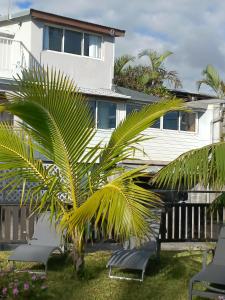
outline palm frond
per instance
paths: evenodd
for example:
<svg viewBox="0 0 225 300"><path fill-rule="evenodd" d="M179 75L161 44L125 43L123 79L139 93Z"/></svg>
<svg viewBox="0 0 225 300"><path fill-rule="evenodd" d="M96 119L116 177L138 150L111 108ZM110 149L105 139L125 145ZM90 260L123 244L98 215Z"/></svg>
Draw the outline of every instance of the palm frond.
<svg viewBox="0 0 225 300"><path fill-rule="evenodd" d="M67 227L71 225L70 230L77 226L82 228L88 222L94 220L96 226L104 226L106 220L107 227L106 229L107 233L114 232L114 235L122 240L131 236L144 237L149 233L149 219L154 219L155 217L154 213L152 213L152 208L159 207L160 203L160 200L158 196L150 191L140 187L139 185L135 184L134 179L139 178L145 175L139 169L126 172L102 187L99 188L96 192L92 194L82 206L75 211L73 211L66 215L62 220L62 225Z"/></svg>
<svg viewBox="0 0 225 300"><path fill-rule="evenodd" d="M37 142L50 151L44 155L50 155L49 159L53 161L59 168L63 178L68 181L68 192L74 205L78 205L77 191L79 190L79 172L82 172L81 164L77 163L84 154L90 142L93 138L96 132L93 120L87 100L78 92L74 83L66 76L57 71L47 70L44 74L42 70L32 71L24 71L22 80L18 80L19 91L10 103L6 105L7 110L11 111L25 121L31 128L33 137L36 138ZM42 123L40 127L40 120Z"/></svg>
<svg viewBox="0 0 225 300"><path fill-rule="evenodd" d="M214 189L223 189L225 180L225 162L224 158L225 154L225 142L220 142L203 147L199 149L192 150L182 155L158 172L154 178L153 182L162 187L178 188L184 187L190 189L199 184L204 187L208 187Z"/></svg>
<svg viewBox="0 0 225 300"><path fill-rule="evenodd" d="M135 58L136 57L127 54L125 55L123 55L115 59L114 70L114 76L117 76L121 74L123 70L127 67L128 63L133 62Z"/></svg>

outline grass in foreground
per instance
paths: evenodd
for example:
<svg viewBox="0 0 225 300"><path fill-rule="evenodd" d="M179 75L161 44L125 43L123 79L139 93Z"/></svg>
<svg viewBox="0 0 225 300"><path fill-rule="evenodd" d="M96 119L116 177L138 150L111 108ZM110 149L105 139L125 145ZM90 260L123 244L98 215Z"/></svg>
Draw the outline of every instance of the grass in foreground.
<svg viewBox="0 0 225 300"><path fill-rule="evenodd" d="M143 283L128 281L114 280L108 278L108 271L105 266L110 254L108 251L87 254L86 259L86 268L83 278L79 279L74 275L70 257L57 256L50 259L49 264L48 278L47 280L48 288L43 299L78 300L106 300L110 299L117 300L142 300L149 299L160 300L164 299L169 300L183 300L188 299L188 286L189 280L195 273L201 269L201 252L197 251L174 252L164 251L161 252L161 258L159 264L155 259L150 260L149 267L146 273L145 279ZM4 252L0 252L0 259L6 259L10 253ZM29 267L37 269L36 265L30 263ZM24 268L25 264L19 264L19 268ZM4 268L8 267L5 263ZM36 299L36 296L31 299Z"/></svg>

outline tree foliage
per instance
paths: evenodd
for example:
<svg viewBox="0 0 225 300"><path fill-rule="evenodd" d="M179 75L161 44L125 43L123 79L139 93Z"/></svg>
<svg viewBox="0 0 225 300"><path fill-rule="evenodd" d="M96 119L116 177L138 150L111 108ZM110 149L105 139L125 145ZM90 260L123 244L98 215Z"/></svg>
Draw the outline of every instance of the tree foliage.
<svg viewBox="0 0 225 300"><path fill-rule="evenodd" d="M219 74L219 73L215 67L209 64L210 65L207 65L205 69L202 70L203 79L197 81L197 86L198 90L200 89L203 84L208 86L209 87L215 92L217 97L220 98L224 98L225 96L225 83L221 78Z"/></svg>
<svg viewBox="0 0 225 300"><path fill-rule="evenodd" d="M163 52L165 53L160 54L155 51L146 49L142 51L138 54L138 58L147 57L149 61L149 64L142 65L142 64L135 65L130 63L134 61L134 57L127 55L122 56L116 59L114 69L114 83L117 85L137 90L143 92L156 95L162 96L168 96L169 94L168 90L165 85L166 83L177 88L182 86L181 82L178 76L176 71L169 71L165 68L164 63L167 57L171 56L173 52L167 51Z"/></svg>
<svg viewBox="0 0 225 300"><path fill-rule="evenodd" d="M40 69L36 71L23 71L23 79L17 80L18 91L11 95L10 101L0 105L1 112L5 110L20 118L18 130L3 123L0 124L0 157L1 181L8 182L7 186L9 190L22 187L22 201L29 201L38 212L48 210L59 219L61 225L74 242L77 268L79 268L82 256L77 255L83 250L83 234L86 222L94 222L97 227L107 223L107 233L114 231L115 236L123 240L132 235L142 237L149 232L148 219L155 217L151 209L160 203L159 197L150 191L143 188L137 182L141 182L145 175L145 168L128 171L120 165L122 161L132 157L134 151L142 148L141 143L150 137L140 134L155 122L159 117L168 112L183 109L183 103L179 100L165 100L159 103L145 106L141 111L131 113L113 132L109 141L93 144L93 139L97 132L87 100L77 89L73 81L59 72ZM51 161L50 165L45 165L44 160ZM41 155L41 159L37 157L37 153Z"/></svg>

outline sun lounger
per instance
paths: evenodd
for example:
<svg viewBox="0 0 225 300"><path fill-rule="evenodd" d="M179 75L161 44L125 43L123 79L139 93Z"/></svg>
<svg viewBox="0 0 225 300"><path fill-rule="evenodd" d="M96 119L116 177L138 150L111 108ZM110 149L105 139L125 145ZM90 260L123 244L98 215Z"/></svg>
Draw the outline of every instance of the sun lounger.
<svg viewBox="0 0 225 300"><path fill-rule="evenodd" d="M221 229L215 251L209 250L204 253L203 260L203 267L201 271L190 279L189 290L189 299L191 300L193 296L199 296L212 299L217 299L221 296L225 297L225 225ZM203 290L194 289L194 284L199 282L203 283L207 290L201 291ZM207 254L209 251L213 251L214 256L213 257L212 262L207 265Z"/></svg>
<svg viewBox="0 0 225 300"><path fill-rule="evenodd" d="M45 268L45 272L47 272L47 263L49 258L53 252L58 251L62 253L63 246L62 242L61 235L56 229L54 222L51 223L49 217L50 217L49 213L45 213L40 215L34 229L34 234L32 238L28 242L28 244L18 246L13 252L10 256L8 260L14 262L18 261L27 262L35 262L44 264Z"/></svg>
<svg viewBox="0 0 225 300"><path fill-rule="evenodd" d="M150 236L146 237L145 241L139 241L135 238L131 238L130 240L125 242L123 249L115 251L112 255L107 264L106 267L109 268L109 278L132 280L143 281L146 268L149 260L151 256L155 255L155 256L159 257L160 249L159 237L161 214L161 209L158 213L158 219L150 223L151 230ZM112 268L132 270L137 270L141 271L141 277L135 278L124 276L118 276L112 273Z"/></svg>

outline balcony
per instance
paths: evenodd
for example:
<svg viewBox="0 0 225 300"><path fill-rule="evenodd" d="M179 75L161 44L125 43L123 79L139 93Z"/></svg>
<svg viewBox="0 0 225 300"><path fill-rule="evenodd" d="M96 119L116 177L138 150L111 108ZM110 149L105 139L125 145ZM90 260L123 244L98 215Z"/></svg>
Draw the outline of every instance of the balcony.
<svg viewBox="0 0 225 300"><path fill-rule="evenodd" d="M38 62L29 51L22 42L11 39L0 37L0 79L3 80L12 80L15 76L20 75L21 75L21 71L24 69L28 69L37 67L39 64Z"/></svg>

